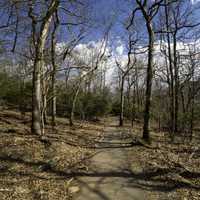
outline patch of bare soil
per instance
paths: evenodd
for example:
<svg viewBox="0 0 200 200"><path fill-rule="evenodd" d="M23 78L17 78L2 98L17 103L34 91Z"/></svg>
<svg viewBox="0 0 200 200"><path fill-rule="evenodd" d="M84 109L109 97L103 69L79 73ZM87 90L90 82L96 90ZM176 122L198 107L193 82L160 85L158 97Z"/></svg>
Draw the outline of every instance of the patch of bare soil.
<svg viewBox="0 0 200 200"><path fill-rule="evenodd" d="M71 199L74 193L80 190L73 178L73 171L87 171L87 160L95 151L84 147L92 144L88 138L98 140L102 127L94 124L83 124L80 126L75 126L72 130L63 119L59 119L57 123L57 128L53 131L50 125L46 127L45 140L43 141L37 136L31 134L30 129L30 117L28 116L22 119L19 113L9 110L0 112L0 194L0 200L36 200L60 200Z"/></svg>

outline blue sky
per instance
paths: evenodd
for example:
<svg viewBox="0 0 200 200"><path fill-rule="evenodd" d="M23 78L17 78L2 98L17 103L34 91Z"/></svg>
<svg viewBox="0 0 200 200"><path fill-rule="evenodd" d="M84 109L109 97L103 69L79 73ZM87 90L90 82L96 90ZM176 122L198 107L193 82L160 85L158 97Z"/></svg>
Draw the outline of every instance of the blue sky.
<svg viewBox="0 0 200 200"><path fill-rule="evenodd" d="M135 1L133 0L89 0L92 6L92 18L94 19L97 24L95 28L91 31L89 36L86 40L98 40L101 36L102 38L102 32L104 29L106 24L111 23L109 22L113 21L113 24L111 32L111 38L112 40L116 40L124 37L126 31L125 30L123 26L123 24L130 15L132 10L134 7ZM187 5L191 4L194 7L200 6L200 0L187 0ZM142 26L142 27L140 31L145 31L145 24L141 22L141 24L138 24ZM198 20L200 17L200 11L198 10L195 15Z"/></svg>
<svg viewBox="0 0 200 200"><path fill-rule="evenodd" d="M127 37L126 32L126 31L123 26L123 24L127 18L131 13L132 9L134 8L135 0L84 0L89 3L89 7L90 7L88 15L91 19L93 22L92 24L94 25L89 31L86 38L81 42L97 41L103 37L103 32L105 32L106 27L112 22L113 22L112 31L111 29L110 36L110 41L114 46L114 47L120 43ZM63 34L59 33L62 34L59 36L61 41L68 41L70 36L69 33L63 32ZM193 4L193 6L197 6L200 5L200 0L188 0L188 4L189 2ZM139 32L143 31L144 32L146 28L145 29L145 25L142 21L138 27L140 30ZM200 19L200 12L197 12L196 16ZM24 37L21 37L20 39L24 40ZM4 20L1 18L0 23ZM73 29L78 29L77 27ZM150 1L152 0L147 0ZM18 42L19 43L22 41Z"/></svg>

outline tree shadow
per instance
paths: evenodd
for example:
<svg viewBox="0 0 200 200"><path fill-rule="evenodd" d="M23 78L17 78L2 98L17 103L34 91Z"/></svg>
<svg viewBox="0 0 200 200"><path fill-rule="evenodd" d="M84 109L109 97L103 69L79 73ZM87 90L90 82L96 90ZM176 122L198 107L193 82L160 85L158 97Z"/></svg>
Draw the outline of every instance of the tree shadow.
<svg viewBox="0 0 200 200"><path fill-rule="evenodd" d="M48 172L52 173L59 176L68 177L89 177L116 178L128 178L128 182L130 182L130 183L135 180L151 181L156 182L162 182L166 181L166 179L164 179L160 176L166 175L173 172L174 168L160 168L146 169L146 170L142 172L136 173L126 168L120 168L119 166L117 170L105 171L106 172L94 171L87 171L89 172L81 171L80 172L74 171L70 171L70 169L67 170L71 172L56 170L50 163L43 161L39 161L35 162L31 161L26 161L21 158L15 158L11 156L4 156L0 155L0 161L8 161L12 163L16 163L21 164L32 167L39 167L41 171ZM174 186L176 190L176 188L183 187L196 189L200 189L200 186L194 187L190 185L187 185L187 183L176 180L175 182L172 180L168 180L170 182L175 184ZM181 173L180 173L183 177L188 178L200 178L200 172L192 172L186 171ZM167 184L160 190L159 188L152 186L152 189L163 191L163 189L169 189L169 185ZM3 166L0 170L1 172L5 172L8 168Z"/></svg>
<svg viewBox="0 0 200 200"><path fill-rule="evenodd" d="M59 180L63 180L68 179L74 177L81 186L86 188L97 195L104 200L109 200L109 198L105 192L101 187L102 182L109 181L116 183L113 181L118 181L123 187L130 188L137 188L141 190L147 191L166 192L170 192L180 188L184 188L198 190L200 189L200 186L194 186L180 180L175 180L171 178L166 178L166 176L174 171L174 169L160 168L150 168L140 172L135 172L129 169L130 168L119 167L105 171L96 170L90 171L73 171L73 167L62 171L53 166L49 163L44 161L36 161L38 162L22 160L22 158L14 157L7 155L0 155L0 161L6 161L10 163L15 163L22 164L29 167L33 167L39 169L40 172L45 172L49 173L54 176L50 178L43 176L39 173L33 173L24 171L22 172L10 172L8 167L1 167L0 170L1 174L5 173L6 176L7 174L6 172L10 173L14 176L27 177L31 177L36 179L47 180L52 179ZM182 177L189 178L200 178L200 172L187 172L180 173ZM90 180L94 181L95 187L91 187L90 182L85 181L85 178L95 178Z"/></svg>

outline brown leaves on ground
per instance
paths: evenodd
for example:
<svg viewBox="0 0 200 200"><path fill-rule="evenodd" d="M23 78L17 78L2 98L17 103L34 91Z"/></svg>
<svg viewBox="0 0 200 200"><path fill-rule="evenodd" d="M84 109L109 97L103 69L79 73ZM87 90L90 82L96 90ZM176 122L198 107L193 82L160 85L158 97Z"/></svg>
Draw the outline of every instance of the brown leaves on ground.
<svg viewBox="0 0 200 200"><path fill-rule="evenodd" d="M0 114L0 132L1 136L0 145L0 200L28 200L41 200L63 200L72 198L72 193L79 191L79 187L73 179L73 172L87 171L89 166L88 159L94 153L96 142L101 141L104 137L104 124L98 123L87 123L77 122L74 127L69 127L65 119L59 119L54 130L50 126L46 126L45 141L50 142L46 144L38 137L30 133L30 115L22 119L18 112L10 111L2 111ZM200 148L198 139L188 142L171 143L166 133L160 133L152 132L152 148L148 148L144 145L136 145L129 149L129 155L127 158L135 178L134 187L139 187L149 192L149 199L156 200L156 199L195 200L200 199L199 187L200 185ZM133 129L127 123L124 130L122 129L124 139L133 132L133 137L137 138L141 138L141 124L136 124ZM112 123L113 118L109 118L109 123Z"/></svg>
<svg viewBox="0 0 200 200"><path fill-rule="evenodd" d="M82 136L86 141L86 135L82 133L83 131L81 127L76 127L75 130L70 129L66 124L60 123L58 121L57 132L52 132L51 126L47 126L46 133L46 138L50 143L47 145L41 141L39 137L31 134L30 131L30 119L28 116L22 120L19 114L13 111L2 111L0 114L0 132L1 136L0 145L0 199L3 200L28 200L36 200L61 200L70 199L73 192L78 190L75 182L71 179L73 175L71 173L76 170L76 171L87 170L87 159L93 152L93 150L89 150L76 145L76 146L71 145L67 142L72 141L76 143ZM93 131L93 138L98 137L100 130L95 127L96 131ZM90 127L91 131L94 128Z"/></svg>
<svg viewBox="0 0 200 200"><path fill-rule="evenodd" d="M139 180L138 183L141 187L149 190L149 199L168 199L193 200L200 199L200 148L198 140L188 141L181 141L181 135L173 144L170 140L167 133L158 133L152 132L152 142L151 146L154 148L148 148L139 146L130 151L130 156L132 168L133 173L138 173L144 177L143 180Z"/></svg>

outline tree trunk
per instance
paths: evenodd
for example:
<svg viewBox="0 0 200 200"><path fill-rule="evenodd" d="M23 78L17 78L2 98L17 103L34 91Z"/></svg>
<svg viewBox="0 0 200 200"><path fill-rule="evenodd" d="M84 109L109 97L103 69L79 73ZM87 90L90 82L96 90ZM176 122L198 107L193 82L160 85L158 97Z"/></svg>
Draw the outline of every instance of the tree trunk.
<svg viewBox="0 0 200 200"><path fill-rule="evenodd" d="M52 97L51 108L52 124L53 128L56 124L56 120L55 122L56 118L56 67L57 69L55 58L55 46L56 40L55 36L58 25L58 20L57 18L57 22L54 23L54 26L52 34L51 43L51 53L52 69L52 78L51 76L52 80L51 79L52 83L52 86L51 84L52 90Z"/></svg>
<svg viewBox="0 0 200 200"><path fill-rule="evenodd" d="M21 114L21 118L24 119L25 118L26 106L25 100L25 96L24 91L25 93L24 89L25 91L25 81L23 76L20 81L20 93L21 99L19 105L19 109Z"/></svg>
<svg viewBox="0 0 200 200"><path fill-rule="evenodd" d="M42 95L41 101L42 99L41 104L41 131L42 135L44 134L44 130L45 126L47 123L47 111L46 113L47 105L47 94L48 90L47 85L47 78L46 78L44 66L44 62L43 62L41 70L42 77L41 78L41 83L42 93L41 97Z"/></svg>
<svg viewBox="0 0 200 200"><path fill-rule="evenodd" d="M119 122L119 126L123 126L124 111L124 77L122 76L121 84L120 89L120 111Z"/></svg>
<svg viewBox="0 0 200 200"><path fill-rule="evenodd" d="M131 123L132 127L133 127L136 116L136 87L135 84L133 90L132 104L132 108Z"/></svg>
<svg viewBox="0 0 200 200"><path fill-rule="evenodd" d="M81 79L80 82L79 81L78 86L73 99L72 106L69 119L70 126L71 126L75 125L73 124L74 118L74 113L77 99L81 86Z"/></svg>
<svg viewBox="0 0 200 200"><path fill-rule="evenodd" d="M47 83L47 78L45 74L44 63L41 70L42 72L42 80L41 82L42 86L41 84L42 92L42 104L41 119L44 125L47 124L47 109L46 111L47 107L47 94L48 90L47 86L48 88Z"/></svg>
<svg viewBox="0 0 200 200"><path fill-rule="evenodd" d="M194 78L194 68L192 71L192 95L191 99L192 97L191 102L191 110L190 108L191 112L190 125L190 141L192 141L193 135L194 121L194 107L195 101L194 97L195 99L194 91L195 93L194 89L195 91L194 87L195 89Z"/></svg>
<svg viewBox="0 0 200 200"><path fill-rule="evenodd" d="M32 133L40 135L41 133L41 110L40 106L41 96L41 83L40 76L41 60L37 58L39 57L37 56L36 55L35 61L33 75L33 83L32 100Z"/></svg>
<svg viewBox="0 0 200 200"><path fill-rule="evenodd" d="M146 85L145 102L144 118L143 135L143 139L147 141L149 141L149 123L150 115L151 97L152 84L153 76L153 61L154 43L154 34L151 22L149 21L147 21L147 26L149 38L148 58L147 75Z"/></svg>
<svg viewBox="0 0 200 200"><path fill-rule="evenodd" d="M165 13L166 21L167 37L167 46L168 54L169 64L170 80L169 92L170 100L170 129L171 135L174 135L175 127L175 121L174 100L174 75L172 63L172 57L171 48L170 44L171 44L170 38L169 27L169 17L168 8L169 7L165 6ZM167 3L166 1L165 3Z"/></svg>
<svg viewBox="0 0 200 200"><path fill-rule="evenodd" d="M32 101L32 133L37 134L42 134L41 119L41 72L43 68L44 64L43 52L45 47L46 40L48 33L49 27L51 22L52 16L56 10L59 4L59 0L52 0L50 5L42 22L39 35L37 41L35 48L35 55L33 71L33 82ZM34 22L32 26L35 26ZM33 27L34 30L37 27ZM35 36L36 35L32 36L35 37Z"/></svg>
<svg viewBox="0 0 200 200"><path fill-rule="evenodd" d="M179 72L177 60L177 46L176 48L177 44L176 37L176 31L173 35L173 42L174 64L174 72L175 88L175 107L174 112L175 110L174 117L174 132L177 133L178 131L178 119L179 103Z"/></svg>
<svg viewBox="0 0 200 200"><path fill-rule="evenodd" d="M191 112L190 125L190 141L192 141L193 134L194 120L194 99L192 99L191 108Z"/></svg>
<svg viewBox="0 0 200 200"><path fill-rule="evenodd" d="M53 71L52 78L52 114L51 112L52 116L52 126L55 126L56 124L56 94L55 79L55 74Z"/></svg>

